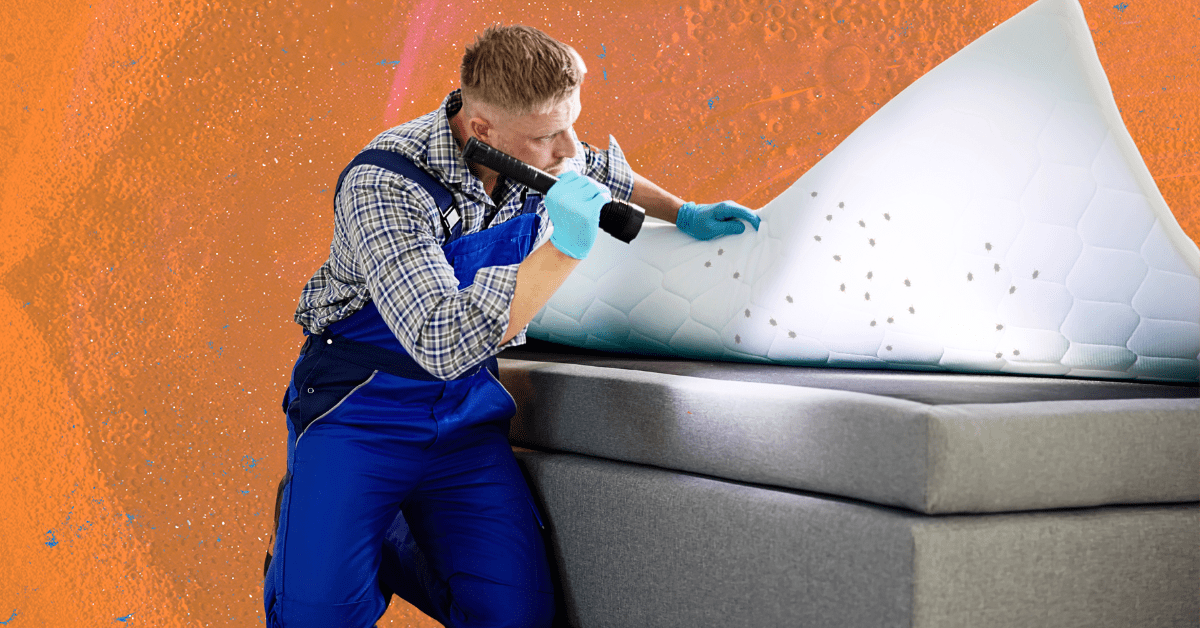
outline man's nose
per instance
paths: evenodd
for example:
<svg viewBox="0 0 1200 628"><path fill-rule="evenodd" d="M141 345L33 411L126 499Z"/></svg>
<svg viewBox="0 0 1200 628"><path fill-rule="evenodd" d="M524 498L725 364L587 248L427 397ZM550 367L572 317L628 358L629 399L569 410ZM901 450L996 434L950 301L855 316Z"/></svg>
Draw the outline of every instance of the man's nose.
<svg viewBox="0 0 1200 628"><path fill-rule="evenodd" d="M553 149L553 156L557 159L570 159L575 157L576 153L576 144L574 130L569 128L568 132L559 134L555 141Z"/></svg>

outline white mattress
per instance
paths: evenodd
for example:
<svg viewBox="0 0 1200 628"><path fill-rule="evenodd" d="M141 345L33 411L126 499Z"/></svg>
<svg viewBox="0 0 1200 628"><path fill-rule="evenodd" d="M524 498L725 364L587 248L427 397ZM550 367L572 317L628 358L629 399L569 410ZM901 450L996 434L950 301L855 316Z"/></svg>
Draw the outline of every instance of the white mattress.
<svg viewBox="0 0 1200 628"><path fill-rule="evenodd" d="M1200 252L1175 221L1121 120L1082 11L1076 0L1040 0L951 57L891 100L812 169L761 210L760 230L707 242L693 240L666 223L650 220L631 245L604 237L530 325L529 336L580 347L654 354L776 363L1196 381L1200 375Z"/></svg>

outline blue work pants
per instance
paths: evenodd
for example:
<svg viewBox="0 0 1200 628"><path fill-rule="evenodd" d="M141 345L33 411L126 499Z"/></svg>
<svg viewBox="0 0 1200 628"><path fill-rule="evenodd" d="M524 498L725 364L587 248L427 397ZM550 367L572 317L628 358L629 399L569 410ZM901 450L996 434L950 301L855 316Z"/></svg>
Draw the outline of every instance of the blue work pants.
<svg viewBox="0 0 1200 628"><path fill-rule="evenodd" d="M299 427L289 419L288 466L290 477L281 494L275 548L265 584L266 624L272 628L370 628L384 611L393 592L446 626L531 627L549 626L553 615L553 594L539 516L507 439L509 420L516 410L512 399L486 367L469 377L445 382L415 381L375 370L363 383L342 383L351 390L319 418ZM291 386L289 396L312 390L309 380Z"/></svg>

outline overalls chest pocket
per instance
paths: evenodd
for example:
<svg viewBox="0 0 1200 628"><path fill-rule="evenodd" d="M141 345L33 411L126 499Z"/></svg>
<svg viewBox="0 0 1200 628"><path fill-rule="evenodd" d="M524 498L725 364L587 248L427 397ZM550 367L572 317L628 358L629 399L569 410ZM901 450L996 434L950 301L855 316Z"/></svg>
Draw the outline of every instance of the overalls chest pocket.
<svg viewBox="0 0 1200 628"><path fill-rule="evenodd" d="M513 265L521 263L531 251L539 227L540 217L535 213L525 213L501 224L472 235L459 238L444 246L443 251L446 258L453 268L460 290L473 284L476 272L485 267Z"/></svg>

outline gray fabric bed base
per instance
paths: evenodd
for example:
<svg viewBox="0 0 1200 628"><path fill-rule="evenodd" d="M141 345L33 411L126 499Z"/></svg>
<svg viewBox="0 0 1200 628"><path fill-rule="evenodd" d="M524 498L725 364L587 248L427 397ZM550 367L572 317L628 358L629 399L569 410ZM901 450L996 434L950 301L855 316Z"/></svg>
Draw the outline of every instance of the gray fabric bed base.
<svg viewBox="0 0 1200 628"><path fill-rule="evenodd" d="M630 627L888 626L922 628L1053 626L1057 628L1195 626L1200 618L1200 545L1196 542L1200 511L1197 504L1144 505L969 516L930 516L854 501L749 485L570 454L517 451L543 512L568 619L574 628Z"/></svg>
<svg viewBox="0 0 1200 628"><path fill-rule="evenodd" d="M544 450L569 452L754 483L849 497L930 514L1020 511L1115 504L1189 502L1200 499L1200 398L1071 399L1013 403L927 404L890 396L790 385L722 380L595 366L501 359L501 381L518 402L510 436L512 443Z"/></svg>

